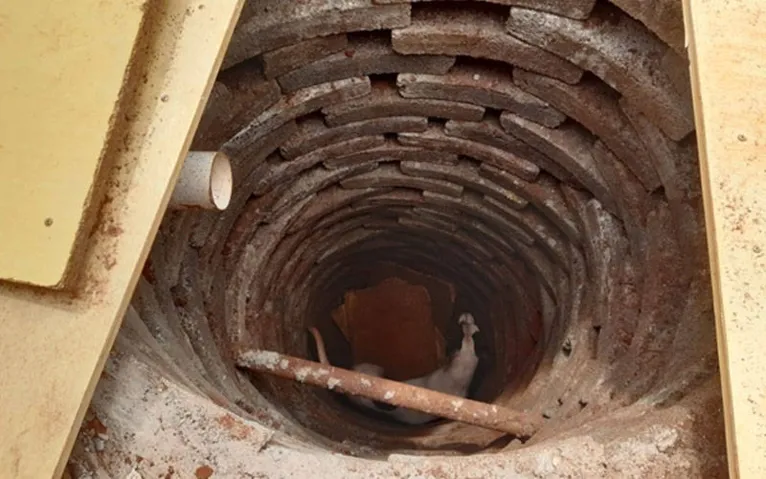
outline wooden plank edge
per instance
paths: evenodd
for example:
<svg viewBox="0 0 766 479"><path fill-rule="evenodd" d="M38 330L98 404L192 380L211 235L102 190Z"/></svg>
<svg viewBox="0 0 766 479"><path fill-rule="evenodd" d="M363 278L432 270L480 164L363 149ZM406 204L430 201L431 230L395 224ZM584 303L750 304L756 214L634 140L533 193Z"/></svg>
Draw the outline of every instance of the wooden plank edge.
<svg viewBox="0 0 766 479"><path fill-rule="evenodd" d="M136 68L144 76L135 82L129 112L119 112L127 118L113 133L115 162L90 246L85 254L83 287L74 295L9 284L0 284L0 328L7 339L0 339L0 352L14 355L26 368L14 370L3 379L4 404L0 411L0 424L13 427L2 431L0 469L12 477L61 477L81 423L166 208L168 202L243 4L243 0L204 3L199 1L174 0L169 2L156 2L148 15L143 36L145 50ZM51 368L57 352L64 363L82 359L80 367L91 372L83 388L81 377L72 377L69 371ZM19 404L24 398L24 391L34 391L30 403ZM81 358L67 357L75 346L83 346L77 353ZM68 386L61 398L55 392L63 385ZM66 400L79 396L79 406L73 411L74 402ZM42 397L41 391L46 391L54 397Z"/></svg>
<svg viewBox="0 0 766 479"><path fill-rule="evenodd" d="M735 235L726 228L732 227L731 218L719 212L728 179L711 167L723 161L735 167L748 163L743 151L756 149L758 139L763 140L765 118L761 108L750 107L733 110L735 81L744 77L743 72L755 68L748 57L763 58L764 48L747 48L756 45L765 45L766 33L754 37L756 32L766 32L766 21L759 15L746 14L750 8L766 14L766 2L758 0L758 4L746 2L695 2L683 0L683 11L690 68L709 256L712 283L729 474L731 478L761 478L766 471L763 436L766 431L763 413L765 399L761 393L766 386L766 379L762 374L763 362L752 365L761 373L760 380L751 381L753 373L746 373L749 379L741 377L738 372L747 371L747 365L742 361L755 360L760 356L752 344L743 344L741 338L762 336L755 329L763 319L763 307L758 308L761 316L749 325L742 323L753 314L752 307L758 306L757 293L737 298L738 290L731 290L731 284L747 284L748 278L756 281L749 287L766 289L764 273L758 274L757 245L751 245L752 251L734 258ZM745 199L741 204L728 205L739 214L741 235L750 240L757 240L759 236L754 226L766 221L766 211ZM704 78L706 62L726 74L732 85L723 85L710 78ZM726 25L732 37L727 39L718 38L705 28L706 17L709 24ZM766 76L762 75L760 88L749 81L747 85L748 94L760 96L760 104L765 103ZM706 87L721 93L716 99L718 105L706 104L705 99L712 100L703 85L706 81L715 85ZM732 176L746 184L753 178L736 171ZM749 331L728 335L727 330L734 327ZM735 117L740 130L748 132L736 134L732 121ZM724 64L712 65L712 60L726 58ZM710 152L716 147L726 150L723 159L720 152ZM733 116L727 120L719 104ZM764 157L756 155L752 159L764 163ZM751 183L746 191L754 191L758 186ZM760 131L762 135L751 135L752 130ZM755 168L751 167L748 171L756 177ZM708 45L701 52L698 45ZM735 146L734 136L741 143ZM714 51L724 53L715 56Z"/></svg>

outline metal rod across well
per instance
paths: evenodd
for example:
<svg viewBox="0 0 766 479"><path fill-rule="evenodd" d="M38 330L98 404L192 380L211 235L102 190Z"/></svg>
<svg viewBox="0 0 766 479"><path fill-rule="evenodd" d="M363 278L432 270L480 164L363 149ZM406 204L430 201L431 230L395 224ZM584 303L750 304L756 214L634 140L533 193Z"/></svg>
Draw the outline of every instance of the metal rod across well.
<svg viewBox="0 0 766 479"><path fill-rule="evenodd" d="M391 405L419 411L428 414L503 432L527 439L539 429L541 420L533 419L531 415L499 406L484 403L382 378L343 369L271 351L259 350L244 350L238 355L237 365L257 372L269 374L344 393L363 397Z"/></svg>

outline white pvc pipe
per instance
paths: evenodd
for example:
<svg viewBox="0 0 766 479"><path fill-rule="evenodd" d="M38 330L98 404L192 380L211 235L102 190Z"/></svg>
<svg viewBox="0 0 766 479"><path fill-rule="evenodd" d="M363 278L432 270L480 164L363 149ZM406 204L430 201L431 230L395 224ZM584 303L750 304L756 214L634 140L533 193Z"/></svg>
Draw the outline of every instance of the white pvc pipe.
<svg viewBox="0 0 766 479"><path fill-rule="evenodd" d="M188 153L168 205L172 209L178 209L197 208L215 210L224 210L229 204L231 198L233 181L229 158L222 152L209 152L193 151Z"/></svg>

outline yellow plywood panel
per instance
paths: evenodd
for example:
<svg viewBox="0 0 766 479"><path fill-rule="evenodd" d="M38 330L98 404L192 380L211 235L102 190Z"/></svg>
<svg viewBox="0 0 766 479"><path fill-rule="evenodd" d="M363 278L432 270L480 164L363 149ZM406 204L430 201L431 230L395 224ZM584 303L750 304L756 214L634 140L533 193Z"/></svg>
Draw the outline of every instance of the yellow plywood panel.
<svg viewBox="0 0 766 479"><path fill-rule="evenodd" d="M766 357L764 346L766 335L766 165L766 0L710 0L706 1L686 0L684 6L691 66L702 180L715 303L730 477L760 479L766 477Z"/></svg>
<svg viewBox="0 0 766 479"><path fill-rule="evenodd" d="M58 286L64 281L96 175L113 115L144 13L144 0L51 0L29 1L0 1L0 150L0 220L2 240L0 251L0 279L8 279L43 286Z"/></svg>
<svg viewBox="0 0 766 479"><path fill-rule="evenodd" d="M121 105L113 135L120 140L107 151L115 165L106 174L108 188L93 235L82 259L82 286L75 295L0 282L0 458L0 478L33 479L59 477L117 331L176 180L242 4L242 0L162 0L151 3L136 51L135 69L125 91L128 101ZM114 32L106 30L93 40L106 42ZM0 234L0 250L6 237Z"/></svg>

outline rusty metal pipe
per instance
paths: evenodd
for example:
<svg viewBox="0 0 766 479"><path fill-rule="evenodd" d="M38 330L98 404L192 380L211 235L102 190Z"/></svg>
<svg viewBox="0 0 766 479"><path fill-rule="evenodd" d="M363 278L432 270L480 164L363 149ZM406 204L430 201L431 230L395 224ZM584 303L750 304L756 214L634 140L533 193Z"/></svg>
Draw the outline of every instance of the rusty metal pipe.
<svg viewBox="0 0 766 479"><path fill-rule="evenodd" d="M247 349L238 354L237 366L257 372L269 374L347 394L359 396L395 406L419 411L428 414L511 434L523 438L531 437L540 427L540 420L536 420L526 413L451 395L403 383L339 368L271 351Z"/></svg>

